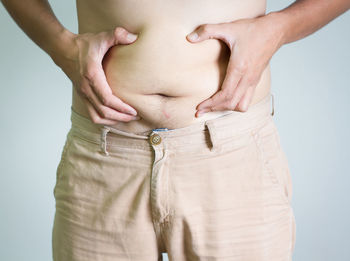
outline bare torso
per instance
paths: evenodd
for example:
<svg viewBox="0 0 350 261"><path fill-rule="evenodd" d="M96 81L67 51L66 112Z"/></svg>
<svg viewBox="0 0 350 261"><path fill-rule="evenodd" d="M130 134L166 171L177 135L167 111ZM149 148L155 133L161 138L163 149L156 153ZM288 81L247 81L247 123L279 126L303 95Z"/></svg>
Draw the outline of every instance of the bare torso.
<svg viewBox="0 0 350 261"><path fill-rule="evenodd" d="M229 22L243 18L250 18L265 14L266 6L266 0L222 0L218 1L210 0L179 0L175 1L157 0L151 2L144 0L104 0L100 1L88 0L77 0L79 28L79 33L107 31L119 26L123 27L129 31L138 34L138 39L130 45L119 45L110 49L103 61L103 67L109 84L116 96L137 110L140 120L125 122L120 122L112 127L123 130L136 133L145 131L150 129L163 127L171 129L184 127L200 121L217 117L229 111L207 112L200 118L195 118L196 106L219 90L225 75L230 52L223 42L215 39L210 39L200 43L191 43L187 41L186 35L193 31L199 24ZM270 91L270 67L268 64L255 90L254 96L250 105L257 103ZM89 115L80 97L73 88L73 109L86 117Z"/></svg>

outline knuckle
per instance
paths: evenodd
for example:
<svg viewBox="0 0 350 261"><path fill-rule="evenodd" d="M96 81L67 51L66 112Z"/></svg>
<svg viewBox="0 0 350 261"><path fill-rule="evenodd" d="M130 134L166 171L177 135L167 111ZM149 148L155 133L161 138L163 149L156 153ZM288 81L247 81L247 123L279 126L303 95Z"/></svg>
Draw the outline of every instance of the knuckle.
<svg viewBox="0 0 350 261"><path fill-rule="evenodd" d="M103 95L101 99L103 104L108 107L112 104L110 104L110 99L108 97L104 96Z"/></svg>
<svg viewBox="0 0 350 261"><path fill-rule="evenodd" d="M242 112L246 112L248 108L244 107L244 106L240 104L235 108L237 108Z"/></svg>
<svg viewBox="0 0 350 261"><path fill-rule="evenodd" d="M110 112L104 109L101 109L101 114L103 118L110 118L111 115Z"/></svg>
<svg viewBox="0 0 350 261"><path fill-rule="evenodd" d="M236 72L240 75L244 75L247 70L247 65L245 64L239 64L235 69Z"/></svg>
<svg viewBox="0 0 350 261"><path fill-rule="evenodd" d="M118 27L115 28L114 33L116 38L119 39L123 37L126 33L126 30L123 28L118 26Z"/></svg>
<svg viewBox="0 0 350 261"><path fill-rule="evenodd" d="M223 98L224 103L230 103L232 99L232 95L230 93L226 92L225 92L221 95L223 95L222 100Z"/></svg>
<svg viewBox="0 0 350 261"><path fill-rule="evenodd" d="M235 66L235 71L242 75L243 74L245 74L249 66L247 61L246 60L242 60L238 62L236 68Z"/></svg>
<svg viewBox="0 0 350 261"><path fill-rule="evenodd" d="M96 116L91 116L91 119L93 123L98 124L100 123L100 119Z"/></svg>
<svg viewBox="0 0 350 261"><path fill-rule="evenodd" d="M89 92L88 87L86 85L82 85L82 87L81 85L79 89L78 87L78 92L84 96L87 97Z"/></svg>
<svg viewBox="0 0 350 261"><path fill-rule="evenodd" d="M230 110L234 110L236 106L236 101L233 99L230 100L225 103L225 106Z"/></svg>
<svg viewBox="0 0 350 261"><path fill-rule="evenodd" d="M83 74L84 78L85 78L90 82L92 82L94 78L94 77L96 74L96 69L92 66L88 66L84 72Z"/></svg>
<svg viewBox="0 0 350 261"><path fill-rule="evenodd" d="M249 76L248 75L247 82L248 86L252 86L256 85L258 81L256 77L253 75Z"/></svg>
<svg viewBox="0 0 350 261"><path fill-rule="evenodd" d="M210 32L210 25L208 24L204 24L200 26L202 27L200 28L203 34L206 34Z"/></svg>
<svg viewBox="0 0 350 261"><path fill-rule="evenodd" d="M247 81L247 86L251 86L255 85L256 81L255 78L248 78Z"/></svg>

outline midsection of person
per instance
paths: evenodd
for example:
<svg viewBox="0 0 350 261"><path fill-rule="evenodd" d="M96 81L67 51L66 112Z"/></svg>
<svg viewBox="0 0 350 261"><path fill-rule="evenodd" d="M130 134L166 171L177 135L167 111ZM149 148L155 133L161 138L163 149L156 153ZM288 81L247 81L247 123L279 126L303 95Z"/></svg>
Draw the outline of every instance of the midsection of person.
<svg viewBox="0 0 350 261"><path fill-rule="evenodd" d="M198 43L190 43L185 37L200 24L229 22L243 18L250 18L265 14L266 6L266 0L226 0L216 1L212 0L172 1L156 0L151 2L143 0L105 0L101 1L87 0L77 0L79 28L79 33L108 31L118 26L123 27L129 31L138 34L138 38L134 43L127 45L117 45L108 51L103 60L103 66L107 80L114 94L122 100L137 110L140 120L125 122L121 122L111 127L130 132L141 132L155 128L164 128L173 129L183 127L228 113L230 111L220 111L208 112L199 118L195 117L196 107L199 103L211 96L219 90L225 76L230 53L229 49L222 41L211 39ZM261 100L270 90L270 68L268 64L257 86L250 106ZM80 97L73 88L73 109L79 113L89 118L88 112Z"/></svg>

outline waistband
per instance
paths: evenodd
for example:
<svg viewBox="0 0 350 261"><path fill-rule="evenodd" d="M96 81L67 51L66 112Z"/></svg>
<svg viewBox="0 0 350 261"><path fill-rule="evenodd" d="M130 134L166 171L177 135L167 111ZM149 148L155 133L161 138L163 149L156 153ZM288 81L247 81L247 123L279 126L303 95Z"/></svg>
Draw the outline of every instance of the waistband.
<svg viewBox="0 0 350 261"><path fill-rule="evenodd" d="M152 140L151 136L157 135L161 139L163 143L161 147L165 147L180 148L184 148L196 145L207 145L209 138L213 150L220 146L226 140L243 132L245 132L257 127L265 122L267 118L273 116L274 112L273 94L269 93L260 101L250 106L246 112L233 111L222 116L193 124L185 127L174 129L159 128L150 130L137 134L116 129L110 126L93 123L90 119L78 114L71 106L71 132L79 136L84 139L94 143L100 144L102 154L109 155L108 150L113 149L114 146L147 149L156 145ZM271 97L272 99L272 107L271 104Z"/></svg>

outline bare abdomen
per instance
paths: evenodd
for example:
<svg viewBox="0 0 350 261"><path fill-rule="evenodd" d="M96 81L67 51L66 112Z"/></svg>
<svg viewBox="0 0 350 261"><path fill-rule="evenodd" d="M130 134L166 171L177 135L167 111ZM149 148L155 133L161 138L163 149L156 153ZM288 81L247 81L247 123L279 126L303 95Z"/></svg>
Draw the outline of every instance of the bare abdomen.
<svg viewBox="0 0 350 261"><path fill-rule="evenodd" d="M171 129L184 127L199 121L217 117L228 112L209 112L199 118L195 118L196 107L199 103L211 96L219 90L224 79L230 52L227 46L221 41L213 39L198 43L191 43L187 41L186 36L189 30L176 26L170 31L165 32L153 25L150 29L146 27L140 32L138 38L134 43L127 45L118 45L110 49L104 57L103 66L107 80L114 94L126 103L136 109L142 120L126 123L120 122L115 127L122 130L140 132L153 128L159 128L163 127ZM259 84L267 86L266 79ZM260 98L254 97L253 102Z"/></svg>
<svg viewBox="0 0 350 261"><path fill-rule="evenodd" d="M139 33L139 38L133 43L129 45L121 45L111 48L103 60L103 65L107 80L115 95L135 108L143 119L159 127L176 128L189 124L195 117L196 105L218 91L224 76L230 52L223 42L211 39L201 43L194 44L187 41L185 31L177 30L165 33L152 28L152 30L146 29Z"/></svg>

